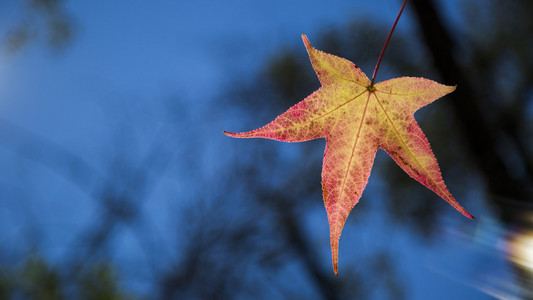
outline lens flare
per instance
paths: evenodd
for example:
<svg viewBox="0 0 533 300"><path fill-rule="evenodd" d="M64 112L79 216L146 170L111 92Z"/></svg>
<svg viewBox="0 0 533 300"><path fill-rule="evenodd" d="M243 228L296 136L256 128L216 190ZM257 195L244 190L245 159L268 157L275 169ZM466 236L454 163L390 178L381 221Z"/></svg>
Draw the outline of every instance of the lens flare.
<svg viewBox="0 0 533 300"><path fill-rule="evenodd" d="M533 273L533 230L524 231L515 233L509 240L508 244L509 258L512 262Z"/></svg>

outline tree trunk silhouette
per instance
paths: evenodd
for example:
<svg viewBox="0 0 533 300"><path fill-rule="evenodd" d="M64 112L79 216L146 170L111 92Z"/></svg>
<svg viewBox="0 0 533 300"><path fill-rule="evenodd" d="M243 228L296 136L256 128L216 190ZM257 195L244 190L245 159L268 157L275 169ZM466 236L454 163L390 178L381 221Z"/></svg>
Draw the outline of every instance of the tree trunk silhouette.
<svg viewBox="0 0 533 300"><path fill-rule="evenodd" d="M486 93L481 94L465 76L454 55L454 51L458 46L444 26L433 2L428 0L413 0L411 3L425 43L433 60L435 67L446 84L457 84L457 90L450 95L454 112L460 125L472 159L486 181L491 200L499 204L502 220L507 223L514 221L514 213L507 209L506 203L501 203L501 199L510 199L525 203L530 202L533 197L532 187L533 183L533 176L530 171L531 167L526 167L526 175L522 177L513 176L512 169L507 166L500 150L501 136L518 136L512 130L517 127L512 118L504 119L505 123L514 124L510 126L503 126L499 120L491 120L486 111L494 112L499 109L484 97ZM526 149L518 139L514 139L517 149ZM523 161L529 161L524 156Z"/></svg>

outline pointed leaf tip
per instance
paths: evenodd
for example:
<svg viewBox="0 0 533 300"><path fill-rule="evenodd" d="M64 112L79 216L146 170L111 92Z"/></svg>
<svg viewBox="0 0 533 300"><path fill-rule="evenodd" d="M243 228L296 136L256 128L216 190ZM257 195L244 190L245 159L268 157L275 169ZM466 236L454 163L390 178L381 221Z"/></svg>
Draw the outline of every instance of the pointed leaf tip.
<svg viewBox="0 0 533 300"><path fill-rule="evenodd" d="M236 134L231 132L223 131L223 135L224 134L231 137L235 137L236 135Z"/></svg>
<svg viewBox="0 0 533 300"><path fill-rule="evenodd" d="M306 47L307 48L311 46L310 42L305 34L300 35L302 36L302 41L303 39L304 44Z"/></svg>
<svg viewBox="0 0 533 300"><path fill-rule="evenodd" d="M457 86L458 85L451 85L446 87L450 88L449 89L449 92L447 93L450 93L456 90Z"/></svg>
<svg viewBox="0 0 533 300"><path fill-rule="evenodd" d="M471 219L476 219L474 216L469 213L465 211L466 212L462 214Z"/></svg>

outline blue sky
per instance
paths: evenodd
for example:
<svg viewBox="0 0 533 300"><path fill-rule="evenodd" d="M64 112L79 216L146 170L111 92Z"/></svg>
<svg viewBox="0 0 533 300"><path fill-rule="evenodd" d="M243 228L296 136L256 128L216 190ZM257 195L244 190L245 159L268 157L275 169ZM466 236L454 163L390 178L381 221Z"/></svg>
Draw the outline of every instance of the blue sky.
<svg viewBox="0 0 533 300"><path fill-rule="evenodd" d="M295 47L303 52L300 34L306 33L312 42L325 26L348 24L350 18L362 17L376 19L390 27L401 1L387 0L365 1L254 1L237 0L225 1L135 1L121 2L79 1L66 1L66 10L74 20L75 33L70 45L58 55L52 54L44 44L36 42L14 55L0 54L0 117L43 137L82 157L98 171L105 173L111 156L121 154L117 147L131 147L133 157L142 157L145 149L163 128L170 126L162 112L169 101L179 107L185 121L168 136L169 142L175 144L174 157L199 162L200 171L192 175L187 172L172 171L159 181L151 201L145 204L146 216L156 219L153 226L158 229L173 223L166 206L179 207L186 204L166 202L161 195L196 193L202 189L200 179L209 181L221 176L220 153L211 147L232 147L232 142L220 133L226 126L238 124L238 120L227 120L223 115L205 116L208 106L215 106L225 87L236 79L250 76L260 69L265 59L281 46ZM9 196L0 207L0 240L24 250L28 246L19 235L31 224L38 225L38 234L45 255L58 259L80 228L94 217L95 205L83 191L47 167L19 156L10 149L0 148L0 180L4 197ZM448 298L488 299L487 295L449 274L479 275L468 260L482 251L467 237L457 235L456 229L443 229L443 241L429 248L419 243L404 232L395 230L389 239L373 239L390 231L385 220L361 223L376 228L369 232L365 226L344 234L347 241L361 240L364 247L355 252L371 251L374 243L381 247L397 247L400 255L406 255L405 265L399 266L414 285L411 299L427 299L427 295ZM125 256L135 255L135 244L127 234L123 237ZM187 138L204 150L191 153L190 149L181 148L180 138ZM349 259L355 244L341 241L341 259ZM7 5L14 11L13 18L0 18L0 29L4 30L16 18L17 5ZM398 24L398 30L410 29L409 11ZM379 197L379 184L377 180L369 185L368 192ZM318 232L327 233L327 224L320 224ZM450 265L442 261L442 256L458 263ZM380 220L378 208L373 219ZM49 149L44 148L39 150L45 155ZM473 232L476 228L469 227L466 232ZM456 226L463 224L449 220ZM164 234L158 238L165 242ZM327 242L327 234L321 240Z"/></svg>

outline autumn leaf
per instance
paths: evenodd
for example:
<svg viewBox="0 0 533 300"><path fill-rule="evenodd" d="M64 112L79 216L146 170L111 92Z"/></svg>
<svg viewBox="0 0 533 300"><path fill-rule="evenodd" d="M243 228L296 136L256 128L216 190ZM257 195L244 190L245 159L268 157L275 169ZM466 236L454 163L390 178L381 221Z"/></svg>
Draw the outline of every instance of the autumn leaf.
<svg viewBox="0 0 533 300"><path fill-rule="evenodd" d="M350 211L358 202L368 181L376 152L380 148L387 152L407 174L431 190L468 218L474 217L459 205L448 190L444 182L436 159L424 134L414 118L414 112L420 108L453 91L456 87L443 85L425 78L406 77L396 78L373 84L365 74L350 61L318 50L312 47L306 36L301 35L313 66L322 86L316 91L265 126L248 132L237 133L223 132L228 136L242 138L265 138L288 142L299 142L319 138L326 138L326 147L323 160L322 179L323 197L329 223L332 257L334 272L338 275L338 248L340 235Z"/></svg>

